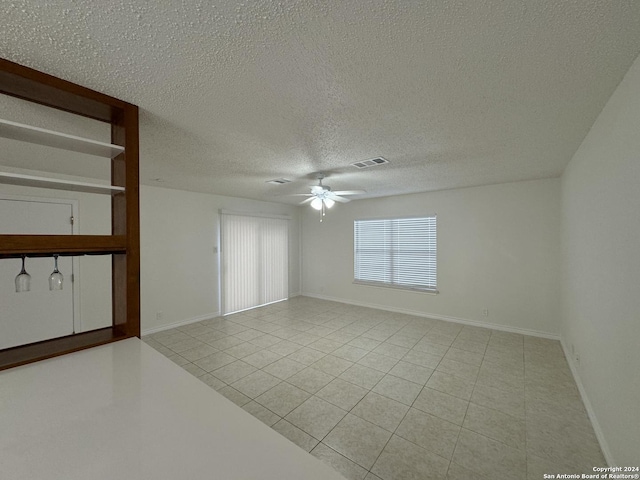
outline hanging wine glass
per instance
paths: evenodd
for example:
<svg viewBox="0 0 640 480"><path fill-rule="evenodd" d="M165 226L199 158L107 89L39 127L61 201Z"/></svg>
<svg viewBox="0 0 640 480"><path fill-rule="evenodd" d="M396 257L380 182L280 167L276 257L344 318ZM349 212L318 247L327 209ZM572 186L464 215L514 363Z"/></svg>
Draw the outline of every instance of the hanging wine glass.
<svg viewBox="0 0 640 480"><path fill-rule="evenodd" d="M27 273L25 269L25 256L22 256L22 268L19 274L15 278L15 284L16 292L18 293L30 291L31 278L30 274Z"/></svg>
<svg viewBox="0 0 640 480"><path fill-rule="evenodd" d="M55 265L54 270L51 274L49 278L49 287L50 291L61 290L63 289L63 279L64 279L63 275L59 272L58 267L58 255L54 255L54 259Z"/></svg>

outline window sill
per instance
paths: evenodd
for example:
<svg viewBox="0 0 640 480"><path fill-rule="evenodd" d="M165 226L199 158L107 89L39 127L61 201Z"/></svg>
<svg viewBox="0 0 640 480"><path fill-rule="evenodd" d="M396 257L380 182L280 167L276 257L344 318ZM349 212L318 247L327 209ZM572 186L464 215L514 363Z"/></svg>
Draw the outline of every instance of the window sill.
<svg viewBox="0 0 640 480"><path fill-rule="evenodd" d="M354 280L352 283L356 285L385 288L408 291L416 293L421 293L425 294L436 295L440 293L437 289L435 290L422 288L405 286L389 284L374 282L369 282L358 280Z"/></svg>

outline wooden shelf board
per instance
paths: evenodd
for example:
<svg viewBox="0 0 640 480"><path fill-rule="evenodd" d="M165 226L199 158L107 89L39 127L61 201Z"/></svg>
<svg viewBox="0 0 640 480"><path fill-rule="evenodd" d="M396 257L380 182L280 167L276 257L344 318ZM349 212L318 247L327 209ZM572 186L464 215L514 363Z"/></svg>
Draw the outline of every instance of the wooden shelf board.
<svg viewBox="0 0 640 480"><path fill-rule="evenodd" d="M125 187L98 184L36 176L6 172L0 172L0 183L43 188L58 189L70 191L75 191L88 193L105 194L110 195L120 193L125 191Z"/></svg>
<svg viewBox="0 0 640 480"><path fill-rule="evenodd" d="M93 254L97 255L126 253L126 237L121 235L0 235L0 258L15 258L23 256L51 256L55 253L61 255L78 255Z"/></svg>
<svg viewBox="0 0 640 480"><path fill-rule="evenodd" d="M0 137L42 145L107 158L113 158L123 152L124 148L120 146L49 130L0 119Z"/></svg>
<svg viewBox="0 0 640 480"><path fill-rule="evenodd" d="M124 332L121 328L115 327L107 327L101 329L74 334L67 336L43 341L31 344L0 350L0 370L14 367L57 356L66 354L123 339L133 337Z"/></svg>

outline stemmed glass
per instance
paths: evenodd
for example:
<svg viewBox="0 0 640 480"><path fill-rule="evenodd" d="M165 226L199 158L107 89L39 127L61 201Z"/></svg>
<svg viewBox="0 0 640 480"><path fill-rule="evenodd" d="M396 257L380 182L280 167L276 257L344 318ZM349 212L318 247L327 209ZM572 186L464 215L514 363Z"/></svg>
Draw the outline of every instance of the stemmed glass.
<svg viewBox="0 0 640 480"><path fill-rule="evenodd" d="M58 267L58 255L54 255L55 267L49 278L49 287L50 291L61 290L63 289L63 279L64 279L63 275L59 272Z"/></svg>
<svg viewBox="0 0 640 480"><path fill-rule="evenodd" d="M16 292L18 293L30 291L31 278L30 274L27 273L25 269L25 256L22 256L22 267L21 271L15 278L15 284Z"/></svg>

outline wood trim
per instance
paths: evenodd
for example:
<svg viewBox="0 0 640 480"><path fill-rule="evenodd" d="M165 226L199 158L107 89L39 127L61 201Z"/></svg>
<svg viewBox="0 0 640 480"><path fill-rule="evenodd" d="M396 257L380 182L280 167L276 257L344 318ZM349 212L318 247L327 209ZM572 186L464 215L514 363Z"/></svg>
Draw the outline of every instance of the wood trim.
<svg viewBox="0 0 640 480"><path fill-rule="evenodd" d="M122 329L111 327L105 328L34 343L27 345L0 350L0 370L22 365L57 356L131 337Z"/></svg>
<svg viewBox="0 0 640 480"><path fill-rule="evenodd" d="M38 256L67 255L102 254L126 253L126 237L122 235L113 236L91 235L0 235L0 258L14 258L23 256L34 257Z"/></svg>
<svg viewBox="0 0 640 480"><path fill-rule="evenodd" d="M83 116L110 123L120 110L124 109L128 103L115 98L16 63L0 58L0 92L12 96Z"/></svg>

